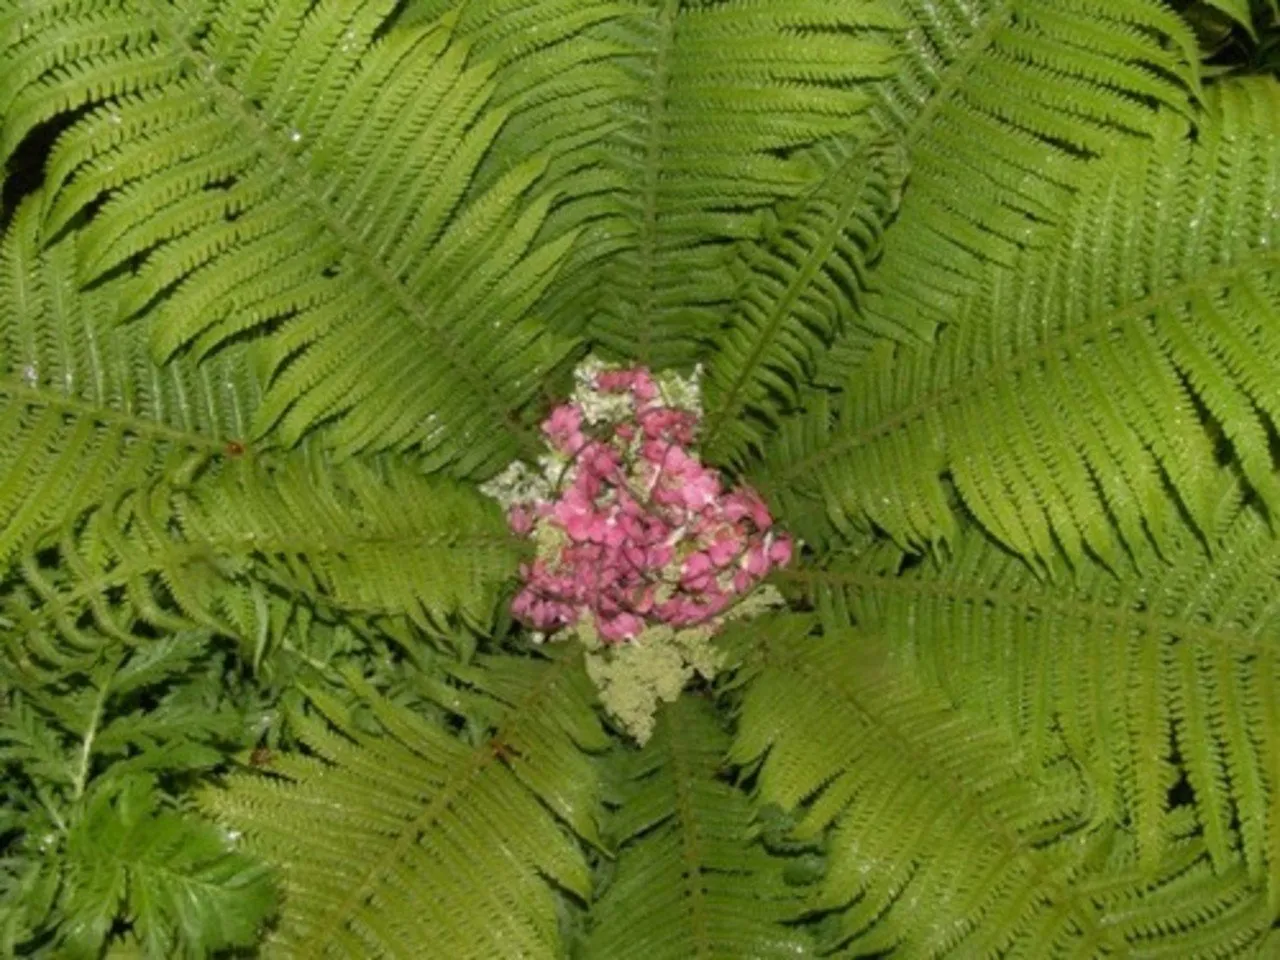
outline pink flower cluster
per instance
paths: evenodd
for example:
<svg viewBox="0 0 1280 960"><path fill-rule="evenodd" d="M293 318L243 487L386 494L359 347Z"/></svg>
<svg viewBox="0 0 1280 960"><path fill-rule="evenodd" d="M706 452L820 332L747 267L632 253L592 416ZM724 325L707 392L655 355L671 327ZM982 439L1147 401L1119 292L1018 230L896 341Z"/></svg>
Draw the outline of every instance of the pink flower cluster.
<svg viewBox="0 0 1280 960"><path fill-rule="evenodd" d="M520 569L525 583L513 602L513 613L526 624L545 632L576 624L590 614L602 639L616 643L634 638L649 624L663 623L679 628L705 623L725 611L736 598L749 592L774 566L789 563L793 548L789 536L772 532L772 517L760 497L747 486L725 491L718 475L687 450L693 441L698 418L691 412L662 404L657 384L646 369L606 370L595 375L594 387L600 394L629 395L630 416L613 423L587 425L581 405L567 402L554 410L541 427L552 447L570 460L554 501L512 504L508 517L514 532L533 537L541 525L550 525L560 534L538 542L558 544L553 555L540 555Z"/></svg>

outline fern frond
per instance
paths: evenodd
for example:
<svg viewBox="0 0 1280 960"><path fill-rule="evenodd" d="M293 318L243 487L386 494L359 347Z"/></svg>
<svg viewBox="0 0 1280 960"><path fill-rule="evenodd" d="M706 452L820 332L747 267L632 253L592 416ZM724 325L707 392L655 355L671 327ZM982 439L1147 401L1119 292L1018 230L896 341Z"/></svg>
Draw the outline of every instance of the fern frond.
<svg viewBox="0 0 1280 960"><path fill-rule="evenodd" d="M660 710L654 735L640 753L626 757L627 774L612 827L621 845L617 872L592 911L592 927L586 955L604 960L668 960L809 957L810 943L800 931L782 926L784 920L793 919L802 903L795 889L784 884L781 859L770 857L759 843L750 839L752 812L746 797L719 776L729 740L708 704L689 695Z"/></svg>
<svg viewBox="0 0 1280 960"><path fill-rule="evenodd" d="M573 260L546 299L548 313L590 316L589 333L616 354L658 367L692 362L703 349L734 289L730 242L756 236L758 215L778 200L799 196L819 171L796 151L815 142L860 128L868 102L864 82L890 74L896 21L872 3L834 4L801 0L782 6L755 0L700 5L673 0L643 0L630 15L601 26L600 40L624 51L616 58L625 83L618 85L607 115L623 124L570 156L594 165L580 192L587 195L581 208L566 213L588 222Z"/></svg>
<svg viewBox="0 0 1280 960"><path fill-rule="evenodd" d="M702 446L712 458L739 466L764 445L764 436L778 425L778 414L797 405L800 388L812 379L820 356L849 320L866 287L869 262L878 254L883 227L896 209L906 171L899 150L878 142L848 148L837 142L829 146L826 175L802 197L769 214L762 240L744 244L737 265L741 286L724 328L714 335L715 349L708 362Z"/></svg>
<svg viewBox="0 0 1280 960"><path fill-rule="evenodd" d="M321 422L332 422L332 443L342 452L415 446L462 473L493 471L537 445L518 415L540 378L568 349L527 315L573 240L570 234L550 244L534 245L552 198L524 199L545 163L527 158L466 205L459 200L505 116L491 108L492 66L470 63L464 43L452 43L447 25L380 33L395 3L278 3L266 17L253 5L133 0L120 6L53 5L0 53L1 101L37 104L43 117L82 104L89 110L59 138L49 159L46 231L53 234L91 204L96 208L80 240L80 279L91 282L135 256L144 262L127 284L122 312L149 314L153 351L164 359L187 345L202 355L248 332L273 331L259 342L261 367L270 384L251 426L256 437L275 427L288 443ZM22 110L0 108L7 143L26 133Z"/></svg>
<svg viewBox="0 0 1280 960"><path fill-rule="evenodd" d="M310 697L323 716L298 717L297 731L311 753L280 754L272 764L273 775L236 774L224 788L206 792L202 804L229 827L243 832L245 845L282 866L284 897L280 926L270 935L269 949L287 957L420 955L425 944L433 955L453 958L560 957L555 901L547 880L585 899L590 891L590 878L581 852L557 819L580 826L593 820L597 801L593 767L580 748L599 749L605 741L591 708L591 688L578 657L545 662L513 657L489 660L472 675L475 686L439 690L455 711L479 709L494 722L476 743L469 743L378 695L352 673L347 678L384 730L379 736L356 727L344 706L313 690Z"/></svg>
<svg viewBox="0 0 1280 960"><path fill-rule="evenodd" d="M221 356L198 368L186 363L159 368L148 361L142 330L111 324L119 284L108 284L89 292L76 291L74 243L63 240L43 250L38 246L39 198L30 199L18 208L0 246L0 564L6 564L44 531L66 529L86 510L108 503L162 475L174 478L225 456L227 445L244 439L259 399L259 387L238 353Z"/></svg>
<svg viewBox="0 0 1280 960"><path fill-rule="evenodd" d="M1011 263L1021 248L1035 245L1042 226L1060 221L1087 159L1106 153L1147 152L1159 124L1157 105L1186 113L1199 90L1197 41L1187 24L1159 0L893 0L909 25L902 69L875 90L877 117L907 148L912 180L876 275L876 294L868 298L864 314L872 327L892 326L913 337L928 338L936 327L951 322L959 299L981 280L989 263Z"/></svg>
<svg viewBox="0 0 1280 960"><path fill-rule="evenodd" d="M518 545L510 536L500 511L472 490L451 481L425 477L402 461L390 459L369 465L355 460L336 465L317 457L295 456L273 462L266 458L238 460L194 487L175 504L184 543L206 545L225 557L241 552L257 560L257 574L290 591L323 600L344 611L376 616L407 616L425 631L440 632L454 616L480 632L492 626L497 588L515 573Z"/></svg>
<svg viewBox="0 0 1280 960"><path fill-rule="evenodd" d="M425 478L404 463L389 460L376 470L355 460L339 465L303 453L282 457L242 457L197 477L184 487L152 486L90 516L77 532L38 545L57 548L57 564L30 555L22 561L20 587L4 606L10 617L39 647L44 629L54 625L76 649L95 651L102 634L128 642L139 622L167 631L199 625L236 637L264 628L258 584L362 617L407 617L428 633L443 635L453 617L480 631L491 625L498 586L513 573L518 552L496 508L453 481ZM88 613L94 629L82 627Z"/></svg>
<svg viewBox="0 0 1280 960"><path fill-rule="evenodd" d="M1135 830L1143 864L1154 863L1168 842L1161 832L1173 787L1185 778L1207 849L1219 871L1243 857L1251 881L1266 884L1273 907L1280 905L1280 654L1272 595L1280 564L1280 546L1257 510L1227 499L1207 544L1187 531L1170 546L1168 561L1118 579L1097 561L1077 568L1074 579L1046 583L977 530L969 529L956 541L953 560L902 571L883 556L833 561L827 569L785 573L786 580L806 584L833 623L850 618L894 637L909 668L939 685L958 702L984 714L1036 758L1051 755L1061 739L1089 774L1105 813Z"/></svg>
<svg viewBox="0 0 1280 960"><path fill-rule="evenodd" d="M759 765L759 799L801 810L797 836L815 836L830 829L829 868L810 907L833 915L828 952L834 956L971 957L1233 956L1250 957L1272 920L1262 893L1236 864L1218 876L1186 817L1169 831L1179 838L1163 861L1139 870L1130 838L1109 824L1090 828L1089 796L1073 765L1060 755L1030 764L976 712L959 712L942 691L893 666L881 642L849 631L811 638L812 619L794 616L764 634L749 671L733 760Z"/></svg>
<svg viewBox="0 0 1280 960"><path fill-rule="evenodd" d="M996 538L1040 565L1060 549L1075 563L1091 553L1116 567L1126 554L1141 554L1185 513L1203 527L1215 476L1218 435L1224 436L1236 464L1271 511L1280 506L1269 437L1280 422L1280 400L1271 371L1280 360L1280 169L1280 84L1267 77L1216 86L1193 139L1180 119L1168 115L1151 146L1094 165L1067 223L1011 270L995 268L933 348L909 346L883 351L849 385L843 417L828 446L792 463L783 479L827 492L833 520L846 528L868 519L913 549L947 538L952 527L941 478L947 473L966 506Z"/></svg>

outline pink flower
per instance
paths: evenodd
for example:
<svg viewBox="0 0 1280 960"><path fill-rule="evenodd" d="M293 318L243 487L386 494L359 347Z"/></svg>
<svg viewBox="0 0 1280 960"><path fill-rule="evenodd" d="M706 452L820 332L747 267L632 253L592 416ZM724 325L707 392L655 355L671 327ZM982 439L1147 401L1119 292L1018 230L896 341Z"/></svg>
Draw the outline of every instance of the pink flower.
<svg viewBox="0 0 1280 960"><path fill-rule="evenodd" d="M581 430L582 412L575 404L565 404L556 408L542 424L542 429L556 449L567 455L574 455L584 444L586 439Z"/></svg>
<svg viewBox="0 0 1280 960"><path fill-rule="evenodd" d="M532 514L527 507L518 504L512 506L508 513L508 523L512 531L521 536L527 535L532 531L534 519Z"/></svg>
<svg viewBox="0 0 1280 960"><path fill-rule="evenodd" d="M786 535L765 534L774 521L760 497L747 486L725 491L718 472L704 465L690 449L698 422L690 412L662 406L655 381L644 368L600 372L593 387L605 393L631 393L632 418L616 424L613 437L592 440L583 433L583 409L569 402L555 408L541 426L552 447L573 458L565 477L567 483L553 499L512 505L507 521L515 533L530 537L546 524L560 531L559 545L519 568L523 586L511 604L514 616L537 629L551 632L592 616L603 639L614 644L634 639L650 624L665 623L680 627L713 621L739 596L751 590L770 569L790 562L794 546Z"/></svg>
<svg viewBox="0 0 1280 960"><path fill-rule="evenodd" d="M790 562L793 552L793 545L789 537L783 536L773 542L770 547L768 552L769 560L775 564L780 566L784 566Z"/></svg>

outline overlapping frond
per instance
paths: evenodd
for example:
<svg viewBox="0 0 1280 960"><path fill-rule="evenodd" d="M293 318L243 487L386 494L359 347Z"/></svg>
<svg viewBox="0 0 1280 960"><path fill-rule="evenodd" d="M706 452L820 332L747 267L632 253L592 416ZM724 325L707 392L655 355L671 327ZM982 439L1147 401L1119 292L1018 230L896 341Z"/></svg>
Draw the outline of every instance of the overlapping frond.
<svg viewBox="0 0 1280 960"><path fill-rule="evenodd" d="M142 329L118 327L111 322L119 284L109 284L86 293L76 290L74 245L64 240L42 251L38 244L38 198L20 206L0 246L0 564L9 562L44 531L68 527L87 509L109 502L161 476L175 477L225 455L227 443L239 443L258 404L259 386L239 355L222 356L203 365L177 364L159 368L149 362Z"/></svg>
<svg viewBox="0 0 1280 960"><path fill-rule="evenodd" d="M491 625L498 588L514 571L518 549L507 534L499 510L452 480L425 478L404 463L389 460L378 469L353 461L338 465L299 453L283 457L238 457L178 488L159 482L94 512L76 529L37 545L56 549L56 561L34 553L24 558L1 609L30 639L33 649L49 657L57 648L47 632L54 627L73 648L92 653L106 636L128 641L139 623L170 630L198 624L232 636L249 637L264 627L267 590L294 594L308 602L364 617L407 617L425 631L444 635L454 618L482 632Z"/></svg>
<svg viewBox="0 0 1280 960"><path fill-rule="evenodd" d="M811 955L806 935L782 923L795 917L802 902L795 888L784 883L781 860L770 856L757 840L751 839L752 809L746 797L719 775L730 740L707 701L686 696L661 710L653 736L641 752L625 757L625 775L611 829L621 845L615 876L592 911L592 928L585 955L602 960L722 960L796 958Z"/></svg>
<svg viewBox="0 0 1280 960"><path fill-rule="evenodd" d="M1118 578L1098 563L1082 565L1072 578L1048 584L972 527L956 541L953 560L902 570L887 551L787 576L811 589L833 624L852 618L895 639L902 663L1010 734L1033 757L1051 755L1062 741L1096 786L1100 810L1135 830L1143 864L1153 864L1171 841L1162 833L1170 805L1184 802L1171 790L1185 780L1206 847L1219 871L1242 859L1250 879L1267 886L1273 907L1280 903L1280 631L1274 601L1280 546L1256 509L1224 498L1207 545L1188 530L1170 546L1168 560Z"/></svg>
<svg viewBox="0 0 1280 960"><path fill-rule="evenodd" d="M878 120L897 133L908 152L912 180L876 276L877 294L867 299L866 322L927 338L937 326L952 323L958 299L980 280L989 262L1010 264L1020 248L1033 244L1042 225L1061 219L1083 160L1103 153L1151 150L1142 138L1155 132L1160 103L1185 112L1198 88L1198 54L1191 28L1159 0L892 0L909 25L901 68L876 90Z"/></svg>
<svg viewBox="0 0 1280 960"><path fill-rule="evenodd" d="M243 836L244 845L281 865L284 899L280 923L269 939L267 952L297 959L323 956L372 957L430 955L453 958L560 957L560 935L550 882L585 899L591 884L584 857L561 823L580 829L593 822L597 788L593 763L581 749L599 749L607 742L590 706L590 686L578 657L547 662L511 657L486 659L472 669L465 686L439 686L442 705L470 714L489 701L493 729L473 744L376 694L354 675L348 678L383 730L379 736L363 731L340 705L313 690L311 700L323 715L298 718L297 729L309 752L278 754L269 774L240 774L204 796L204 807Z"/></svg>
<svg viewBox="0 0 1280 960"><path fill-rule="evenodd" d="M733 291L732 241L756 236L759 213L779 200L798 196L821 171L796 151L817 141L860 129L868 99L861 86L891 73L896 22L878 3L791 2L783 6L752 0L705 4L666 0L633 3L633 14L604 23L599 31L626 83L616 87L606 114L616 128L575 158L592 165L582 207L565 212L588 223L572 261L547 298L550 316L590 316L589 332L613 352L655 366L690 363L704 347Z"/></svg>
<svg viewBox="0 0 1280 960"><path fill-rule="evenodd" d="M948 475L967 508L1004 544L1042 565L1059 549L1077 563L1089 553L1115 566L1125 554L1140 553L1184 513L1203 526L1222 440L1253 489L1273 511L1280 503L1271 444L1280 411L1273 373L1280 355L1280 85L1268 77L1216 87L1193 139L1181 119L1169 114L1150 149L1130 151L1093 166L1068 223L1010 270L996 268L933 348L906 346L879 351L848 386L839 425L826 445L789 465L787 478L825 493L835 522L847 527L869 519L903 544L925 546L950 536L953 524L941 477Z"/></svg>
<svg viewBox="0 0 1280 960"><path fill-rule="evenodd" d="M800 810L799 837L830 830L828 870L810 906L832 915L828 953L837 956L968 957L1251 957L1272 923L1265 897L1237 863L1217 872L1189 817L1170 816L1172 842L1164 860L1140 867L1131 836L1110 824L1093 825L1086 783L1061 753L1031 762L977 711L960 712L943 692L891 663L882 641L847 631L812 638L812 618L793 617L764 632L748 673L739 733L730 755L739 762L759 764L759 798Z"/></svg>
<svg viewBox="0 0 1280 960"><path fill-rule="evenodd" d="M617 215L617 204L610 194L626 186L607 162L609 139L632 124L617 106L635 95L635 80L624 67L625 58L636 55L634 46L620 37L612 22L649 15L636 0L431 0L406 4L395 30L450 19L454 35L469 46L473 57L494 64L492 104L507 116L476 170L465 196L481 196L524 158L544 155L548 163L532 190L555 194L556 200L539 232L538 242L550 243L569 235L579 236L554 284L560 292L536 310L557 333L572 336L582 335L590 318L587 303L573 303L574 296L591 296L591 269L611 246L582 232L588 225Z"/></svg>
<svg viewBox="0 0 1280 960"><path fill-rule="evenodd" d="M89 206L95 208L79 242L81 280L91 281L137 257L143 262L127 283L121 312L149 314L153 351L164 359L188 345L201 355L248 332L264 332L258 358L270 385L251 425L256 435L274 427L288 443L321 422L332 423L332 442L342 451L417 446L462 473L494 470L534 446L518 414L543 374L567 349L528 314L574 238L534 245L552 198L525 199L544 162L523 157L482 195L460 204L469 181L505 117L490 105L494 68L471 62L465 44L452 42L447 22L380 34L395 5L391 0L316 5L300 0L270 5L132 0L119 5L52 4L12 13L0 59L0 115L7 144L25 135L28 101L45 116L84 104L88 112L60 136L49 158L45 231L56 232Z"/></svg>
<svg viewBox="0 0 1280 960"><path fill-rule="evenodd" d="M883 228L897 208L906 171L897 147L870 139L853 147L837 141L810 156L823 156L827 173L801 197L769 213L762 239L742 245L736 268L740 287L723 328L714 334L714 349L707 362L705 413L702 443L709 456L741 467L764 443L764 436L777 426L780 413L796 406L802 386L812 381L820 357L850 319L867 286L869 263L878 254Z"/></svg>

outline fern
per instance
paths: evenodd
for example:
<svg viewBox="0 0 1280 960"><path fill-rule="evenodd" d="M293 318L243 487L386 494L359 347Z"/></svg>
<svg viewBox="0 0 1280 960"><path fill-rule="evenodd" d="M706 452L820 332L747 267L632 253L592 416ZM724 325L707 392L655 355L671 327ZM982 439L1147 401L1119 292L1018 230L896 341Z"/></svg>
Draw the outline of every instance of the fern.
<svg viewBox="0 0 1280 960"><path fill-rule="evenodd" d="M37 534L73 525L83 511L114 500L159 474L189 470L223 455L229 442L239 442L258 402L257 382L233 354L200 367L156 367L149 363L137 330L110 327L114 287L79 297L74 290L75 258L71 242L61 242L42 252L37 245L39 202L33 198L18 209L0 248L0 414L4 424L0 461L0 560L11 561Z"/></svg>
<svg viewBox="0 0 1280 960"><path fill-rule="evenodd" d="M1059 548L1075 562L1090 553L1112 565L1160 540L1181 511L1203 526L1217 456L1216 437L1223 434L1240 469L1263 500L1274 508L1276 495L1268 437L1277 413L1266 366L1275 360L1279 234L1273 209L1280 195L1275 163L1280 99L1272 82L1241 82L1217 87L1193 142L1183 121L1167 115L1151 151L1124 152L1092 172L1064 228L1009 270L995 268L934 347L878 351L849 388L840 425L826 444L790 464L782 480L821 484L834 520L845 528L869 520L904 544L923 546L949 538L954 527L939 476L947 473L965 505L995 537L1041 565Z"/></svg>
<svg viewBox="0 0 1280 960"><path fill-rule="evenodd" d="M832 828L830 865L810 908L833 913L827 951L837 956L870 956L891 948L911 957L976 956L1038 957L1083 955L1218 956L1220 947L1252 948L1271 924L1265 899L1238 867L1217 875L1185 818L1171 818L1170 831L1178 837L1167 859L1138 871L1132 846L1110 826L1089 830L1088 792L1072 764L1060 754L1028 765L976 715L958 712L944 695L887 663L884 648L872 639L841 631L811 639L812 620L798 617L773 623L747 664L750 677L732 759L760 763L758 791L762 799L792 808L807 800L797 831L802 838ZM1218 926L1206 951L1198 941L1209 923Z"/></svg>
<svg viewBox="0 0 1280 960"><path fill-rule="evenodd" d="M1221 499L1207 545L1186 530L1167 560L1119 581L1098 563L1080 569L1074 582L1046 584L972 528L957 541L954 558L900 575L892 556L833 563L827 570L798 573L835 624L851 616L900 640L901 661L942 686L956 701L980 711L1037 757L1050 756L1064 740L1074 759L1088 771L1106 816L1133 825L1143 863L1153 863L1169 841L1165 834L1173 787L1185 777L1207 850L1222 871L1242 857L1251 880L1266 886L1273 906L1280 901L1280 816L1273 785L1280 781L1280 726L1275 688L1280 679L1272 640L1274 614L1267 602L1277 568L1274 535L1255 509L1230 496Z"/></svg>
<svg viewBox="0 0 1280 960"><path fill-rule="evenodd" d="M797 385L806 383L816 371L818 357L847 326L867 284L868 263L877 255L884 225L897 208L904 171L898 152L878 142L846 152L833 146L829 171L807 196L783 209L760 242L744 245L738 269L744 285L736 297L731 318L716 338L716 351L708 364L708 413L702 442L710 455L740 464L748 461L748 453L763 447L768 429L778 426L778 413L801 403ZM749 410L755 421L742 416Z"/></svg>
<svg viewBox="0 0 1280 960"><path fill-rule="evenodd" d="M779 199L799 196L816 172L798 149L860 127L868 99L861 82L886 75L891 68L896 20L873 4L791 3L781 6L750 0L718 4L687 4L677 0L645 0L632 16L612 21L602 36L615 45L623 80L609 106L621 123L583 151L583 160L600 158L588 210L577 215L590 221L576 259L547 301L550 312L589 311L589 333L611 351L657 366L691 363L704 349L734 284L725 242L756 236L759 214Z"/></svg>
<svg viewBox="0 0 1280 960"><path fill-rule="evenodd" d="M267 458L232 463L223 472L201 477L186 490L149 489L114 508L95 511L76 536L57 540L58 566L29 557L22 565L23 577L9 604L13 621L38 638L42 627L55 626L73 646L95 655L99 635L128 640L139 622L168 631L198 625L245 639L266 628L261 590L284 591L307 601L365 617L406 617L422 630L443 637L455 616L481 631L491 626L497 585L513 571L515 553L497 516L472 493L456 490L450 483L429 482L394 464L379 474L355 464L323 470L297 456L274 464ZM84 614L92 616L93 630L79 626ZM242 594L246 586L258 593L257 601Z"/></svg>
<svg viewBox="0 0 1280 960"><path fill-rule="evenodd" d="M1278 11L1269 0L0 0L0 954L28 957L529 957L1260 958L1280 953L1280 756L1275 624L1280 259L1280 83L1268 73ZM529 635L508 607L522 551L476 483L544 452L538 425L586 353L657 368L703 369L701 455L759 488L800 549L774 581L792 609L725 628L721 672L667 708L643 750L603 723L581 652Z"/></svg>
<svg viewBox="0 0 1280 960"><path fill-rule="evenodd" d="M277 756L270 776L243 774L231 778L229 789L206 794L205 804L216 816L244 834L247 845L284 865L285 909L271 942L289 957L321 955L336 947L342 955L363 957L411 951L425 942L442 957L553 956L558 939L555 902L543 877L584 898L591 888L584 858L547 808L588 838L595 835L590 802L596 786L592 766L579 748L600 749L605 741L584 694L585 674L577 659L540 662L510 657L487 660L462 674L467 686L438 689L447 705L456 709L479 697L493 730L471 745L379 696L355 674L346 678L376 717L382 732L370 735L355 727L344 705L314 690L309 697L322 714L297 720L300 738L312 753Z"/></svg>
<svg viewBox="0 0 1280 960"><path fill-rule="evenodd" d="M1142 139L1152 136L1160 125L1157 103L1185 114L1199 87L1194 42L1188 26L1157 0L982 0L976 3L894 0L907 22L906 65L876 90L876 115L907 147L913 182L875 278L878 294L868 302L867 313L879 325L890 324L922 338L953 320L961 298L980 280L988 263L1010 263L1021 248L1034 244L1041 225L1058 221L1077 182L1081 160L1101 154L1148 150Z"/></svg>
<svg viewBox="0 0 1280 960"><path fill-rule="evenodd" d="M43 231L54 235L90 203L100 207L78 241L81 281L93 281L135 256L145 260L123 291L120 315L151 314L150 348L162 360L189 344L198 355L277 320L285 324L257 353L269 386L250 426L256 438L274 425L288 444L321 421L334 421L332 440L344 452L420 445L463 473L495 469L531 445L517 416L540 376L566 348L523 315L553 274L572 237L532 248L551 198L525 203L521 197L544 165L536 157L515 167L478 200L459 208L459 197L501 123L502 113L484 110L491 93L491 68L471 63L444 25L378 37L393 4L311 6L296 0L262 17L252 7L139 2L112 9L44 7L0 53L2 141L10 149L55 102L93 107L61 136L50 155ZM128 76L125 93L102 104L118 76Z"/></svg>
<svg viewBox="0 0 1280 960"><path fill-rule="evenodd" d="M622 842L617 872L596 908L586 955L610 960L680 958L800 957L810 955L807 940L799 930L782 927L781 921L793 917L799 904L797 895L783 880L782 861L748 845L752 816L750 805L730 784L717 778L728 742L710 708L694 699L684 699L662 710L653 737L641 752L625 759L626 777L612 829Z"/></svg>

